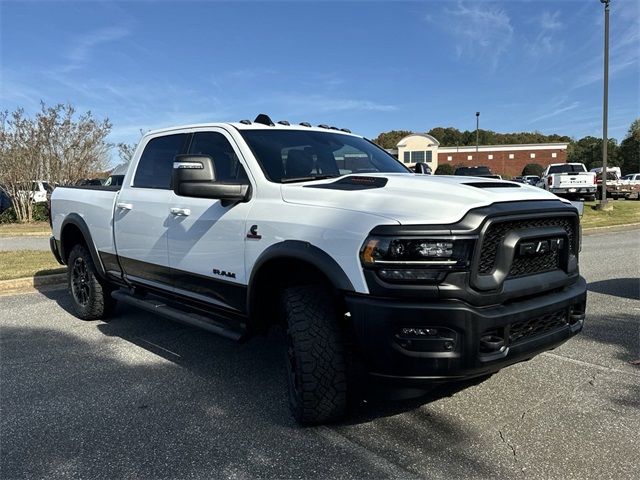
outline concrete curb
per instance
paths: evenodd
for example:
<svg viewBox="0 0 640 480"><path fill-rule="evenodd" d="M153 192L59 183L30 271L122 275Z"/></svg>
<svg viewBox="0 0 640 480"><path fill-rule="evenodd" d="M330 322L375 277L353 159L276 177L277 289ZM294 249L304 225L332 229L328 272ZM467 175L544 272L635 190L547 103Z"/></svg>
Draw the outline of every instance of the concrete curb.
<svg viewBox="0 0 640 480"><path fill-rule="evenodd" d="M596 227L592 227L583 229L583 234L603 233L621 231L628 230L632 230L640 227L640 223L632 223L630 224L625 224L608 226Z"/></svg>
<svg viewBox="0 0 640 480"><path fill-rule="evenodd" d="M62 288L66 285L67 277L67 273L61 273L59 274L55 274L32 277L26 277L15 279L0 281L0 296L5 295L10 295L20 293L28 293L45 290L53 290Z"/></svg>
<svg viewBox="0 0 640 480"><path fill-rule="evenodd" d="M8 234L6 233L0 233L0 239L3 238L29 237L40 237L47 238L51 236L51 232L26 232L22 233L18 232Z"/></svg>

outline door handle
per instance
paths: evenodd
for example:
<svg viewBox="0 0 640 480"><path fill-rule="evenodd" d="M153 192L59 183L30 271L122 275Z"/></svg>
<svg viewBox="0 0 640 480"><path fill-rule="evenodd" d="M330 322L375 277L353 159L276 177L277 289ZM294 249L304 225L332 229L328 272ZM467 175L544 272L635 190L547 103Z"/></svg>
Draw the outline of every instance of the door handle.
<svg viewBox="0 0 640 480"><path fill-rule="evenodd" d="M190 213L190 209L184 208L178 208L172 207L174 208L170 208L170 213L176 216L189 216L191 212Z"/></svg>
<svg viewBox="0 0 640 480"><path fill-rule="evenodd" d="M116 206L116 208L124 210L132 210L133 206L132 204L128 203L117 203Z"/></svg>

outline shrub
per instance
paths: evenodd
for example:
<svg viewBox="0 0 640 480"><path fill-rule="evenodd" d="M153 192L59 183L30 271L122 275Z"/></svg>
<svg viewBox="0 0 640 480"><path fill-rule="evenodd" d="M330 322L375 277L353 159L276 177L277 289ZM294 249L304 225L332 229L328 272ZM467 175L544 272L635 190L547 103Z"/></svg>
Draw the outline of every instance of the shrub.
<svg viewBox="0 0 640 480"><path fill-rule="evenodd" d="M13 207L9 207L9 208L3 211L0 215L0 224L4 224L15 223L17 222L17 217L15 211Z"/></svg>
<svg viewBox="0 0 640 480"><path fill-rule="evenodd" d="M442 164L438 166L435 172L435 175L453 175L454 173L454 167L450 164L446 163L448 164Z"/></svg>
<svg viewBox="0 0 640 480"><path fill-rule="evenodd" d="M46 202L39 202L34 205L33 210L33 220L37 222L49 222L49 214L48 207Z"/></svg>
<svg viewBox="0 0 640 480"><path fill-rule="evenodd" d="M525 166L522 172L522 175L534 175L539 177L541 176L544 169L542 165L535 163L530 163Z"/></svg>

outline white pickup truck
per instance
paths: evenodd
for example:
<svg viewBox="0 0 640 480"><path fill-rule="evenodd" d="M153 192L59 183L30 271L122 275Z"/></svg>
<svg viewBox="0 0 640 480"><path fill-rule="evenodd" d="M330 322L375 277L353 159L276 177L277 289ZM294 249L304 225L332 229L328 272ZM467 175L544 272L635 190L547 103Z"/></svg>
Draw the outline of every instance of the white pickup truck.
<svg viewBox="0 0 640 480"><path fill-rule="evenodd" d="M579 273L580 229L578 211L567 201L532 186L492 179L414 174L369 140L332 127L272 121L264 114L252 122L218 123L171 128L148 133L140 142L121 186L57 188L52 195L52 252L68 269L69 292L79 319L106 319L118 300L240 341L278 325L285 333L290 406L297 421L304 424L333 421L344 414L354 377L352 365L364 366L369 378L414 387L430 381L484 376L561 344L582 329L586 303L586 283Z"/></svg>
<svg viewBox="0 0 640 480"><path fill-rule="evenodd" d="M543 172L537 186L553 193L561 197L574 199L583 198L594 201L597 187L596 182L596 174L592 172L588 172L584 164L580 163L560 163L549 165Z"/></svg>

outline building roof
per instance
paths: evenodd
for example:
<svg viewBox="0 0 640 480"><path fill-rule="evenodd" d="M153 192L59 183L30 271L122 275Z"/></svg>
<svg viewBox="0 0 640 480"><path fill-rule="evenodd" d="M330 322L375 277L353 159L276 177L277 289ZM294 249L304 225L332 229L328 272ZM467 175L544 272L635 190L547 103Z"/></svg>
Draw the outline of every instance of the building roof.
<svg viewBox="0 0 640 480"><path fill-rule="evenodd" d="M440 144L438 140L432 136L426 133L414 133L404 137L397 143L397 147L403 147L402 143L407 139L411 137L415 137L417 136L426 138L432 142L435 146L439 146Z"/></svg>
<svg viewBox="0 0 640 480"><path fill-rule="evenodd" d="M495 145L482 145L478 146L478 151L481 152L509 151L526 150L567 150L568 143L557 142L559 143L547 143L525 144ZM438 147L438 153L453 153L457 152L466 153L471 153L476 151L476 146L451 146L447 147Z"/></svg>

